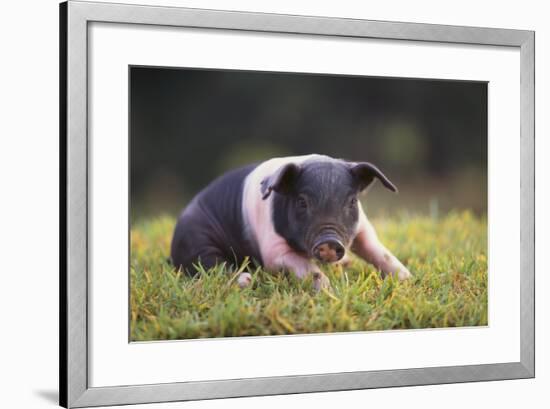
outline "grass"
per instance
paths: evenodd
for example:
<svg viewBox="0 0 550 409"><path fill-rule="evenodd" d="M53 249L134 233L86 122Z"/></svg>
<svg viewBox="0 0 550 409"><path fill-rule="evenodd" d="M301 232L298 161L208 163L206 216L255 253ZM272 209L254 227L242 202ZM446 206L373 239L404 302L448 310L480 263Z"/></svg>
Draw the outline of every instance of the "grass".
<svg viewBox="0 0 550 409"><path fill-rule="evenodd" d="M302 282L289 275L273 275L251 266L241 266L252 270L253 284L242 291L236 283L236 273L229 272L221 265L191 278L174 269L167 261L171 237L175 219L168 216L134 223L131 230L130 304L131 310L131 340L138 341L236 336L254 336L309 333L468 326L488 325L487 227L486 218L479 218L468 212L456 212L439 219L404 215L389 219L372 220L381 239L410 270L414 277L402 283L389 277L382 281L376 269L356 258L348 268L324 266L333 290L314 293L310 279Z"/></svg>

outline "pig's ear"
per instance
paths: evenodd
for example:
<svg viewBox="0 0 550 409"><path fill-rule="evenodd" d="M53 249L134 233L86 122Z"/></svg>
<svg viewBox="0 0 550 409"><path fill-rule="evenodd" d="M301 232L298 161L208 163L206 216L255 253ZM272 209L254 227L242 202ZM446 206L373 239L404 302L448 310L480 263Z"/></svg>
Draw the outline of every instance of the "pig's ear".
<svg viewBox="0 0 550 409"><path fill-rule="evenodd" d="M275 173L261 181L261 187L262 199L267 199L273 190L274 191L284 194L289 192L291 189L295 180L299 174L301 170L299 165L293 163L289 163L283 166L281 166Z"/></svg>
<svg viewBox="0 0 550 409"><path fill-rule="evenodd" d="M397 187L375 166L373 164L366 162L362 162L360 163L351 163L351 173L355 176L356 180L358 180L361 191L368 187L372 183L375 178L379 179L384 186L388 189L394 192L398 191Z"/></svg>

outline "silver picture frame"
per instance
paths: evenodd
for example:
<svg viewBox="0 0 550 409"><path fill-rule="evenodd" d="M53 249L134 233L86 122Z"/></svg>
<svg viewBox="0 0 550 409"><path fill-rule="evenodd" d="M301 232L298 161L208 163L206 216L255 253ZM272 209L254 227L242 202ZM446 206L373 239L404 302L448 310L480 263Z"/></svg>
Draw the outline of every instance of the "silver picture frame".
<svg viewBox="0 0 550 409"><path fill-rule="evenodd" d="M67 407L82 407L301 393L419 385L529 378L535 377L535 297L534 251L535 229L534 195L535 191L534 158L534 69L535 35L533 31L333 18L206 10L182 8L68 1L60 5L60 238L60 405ZM517 48L520 52L521 187L520 282L520 343L521 353L519 361L490 364L339 373L210 381L102 387L90 387L88 377L89 362L88 351L88 118L88 25L92 22L102 22L312 35L486 45Z"/></svg>

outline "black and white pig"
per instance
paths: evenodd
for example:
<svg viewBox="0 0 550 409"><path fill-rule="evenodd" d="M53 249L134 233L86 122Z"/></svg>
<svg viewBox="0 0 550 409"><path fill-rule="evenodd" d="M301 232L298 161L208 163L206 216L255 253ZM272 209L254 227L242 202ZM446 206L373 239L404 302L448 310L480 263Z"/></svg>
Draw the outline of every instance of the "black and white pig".
<svg viewBox="0 0 550 409"><path fill-rule="evenodd" d="M378 168L369 163L355 163L320 155L313 155L276 158L228 172L212 182L196 196L183 211L176 225L171 246L171 257L173 264L191 274L195 272L193 265L200 262L206 269L220 262L236 265L242 263L247 256L269 271L291 271L301 279L312 273L315 290L330 287L330 282L313 260L325 263L344 262L349 249L379 269L383 275L396 274L400 280L410 277L410 272L379 240L358 199L358 194L365 189L377 178L387 189L396 192L396 187ZM246 287L251 281L251 275L245 271L238 278L239 286Z"/></svg>

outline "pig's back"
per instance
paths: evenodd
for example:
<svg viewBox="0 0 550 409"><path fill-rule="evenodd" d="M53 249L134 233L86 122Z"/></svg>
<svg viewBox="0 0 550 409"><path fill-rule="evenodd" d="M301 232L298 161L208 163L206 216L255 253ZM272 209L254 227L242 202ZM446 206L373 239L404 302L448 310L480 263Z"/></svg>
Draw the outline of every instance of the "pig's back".
<svg viewBox="0 0 550 409"><path fill-rule="evenodd" d="M184 211L180 219L185 218L186 213L194 212L196 221L200 224L200 230L204 230L202 237L207 237L206 243L197 243L198 247L212 245L219 249L228 261L242 263L247 256L254 260L261 261L255 245L248 238L246 234L246 228L242 210L243 204L243 192L245 179L258 165L254 164L227 172L213 181L198 194ZM181 234L186 234L185 225L181 225Z"/></svg>

